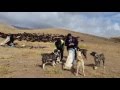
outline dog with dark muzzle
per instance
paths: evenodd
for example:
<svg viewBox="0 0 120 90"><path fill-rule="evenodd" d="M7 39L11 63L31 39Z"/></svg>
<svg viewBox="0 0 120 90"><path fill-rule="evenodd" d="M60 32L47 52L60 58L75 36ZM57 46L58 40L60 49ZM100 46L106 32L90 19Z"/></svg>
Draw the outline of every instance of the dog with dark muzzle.
<svg viewBox="0 0 120 90"><path fill-rule="evenodd" d="M48 63L52 64L53 67L55 67L56 63L59 62L60 62L60 51L56 49L55 48L54 52L50 53L47 53L41 54L42 58L42 68L44 69L46 64Z"/></svg>
<svg viewBox="0 0 120 90"><path fill-rule="evenodd" d="M101 60L103 63L104 69L105 67L105 57L103 53L99 54L95 52L93 52L89 54L91 55L95 58L94 59L95 64L94 69L98 69L96 68L100 67Z"/></svg>

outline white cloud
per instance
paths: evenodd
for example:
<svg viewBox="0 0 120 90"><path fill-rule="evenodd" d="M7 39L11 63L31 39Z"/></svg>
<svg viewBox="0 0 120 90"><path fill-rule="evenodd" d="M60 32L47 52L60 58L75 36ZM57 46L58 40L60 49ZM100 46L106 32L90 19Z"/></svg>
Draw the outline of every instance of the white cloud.
<svg viewBox="0 0 120 90"><path fill-rule="evenodd" d="M113 27L115 29L113 30L118 30L119 32L120 28L120 25L117 23L115 23Z"/></svg>

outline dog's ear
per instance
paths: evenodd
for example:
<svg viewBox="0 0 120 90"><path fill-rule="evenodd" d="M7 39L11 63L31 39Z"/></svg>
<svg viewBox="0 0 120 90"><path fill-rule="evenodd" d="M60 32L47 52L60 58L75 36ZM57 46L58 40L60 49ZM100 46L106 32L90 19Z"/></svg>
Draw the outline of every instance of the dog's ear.
<svg viewBox="0 0 120 90"><path fill-rule="evenodd" d="M97 53L95 52L91 52L95 55Z"/></svg>
<svg viewBox="0 0 120 90"><path fill-rule="evenodd" d="M51 52L51 54L55 54L55 52Z"/></svg>
<svg viewBox="0 0 120 90"><path fill-rule="evenodd" d="M59 50L55 49L54 48L54 52L57 52Z"/></svg>
<svg viewBox="0 0 120 90"><path fill-rule="evenodd" d="M80 51L81 50L78 46L77 49L77 51Z"/></svg>
<svg viewBox="0 0 120 90"><path fill-rule="evenodd" d="M80 49L77 49L77 51L80 51Z"/></svg>

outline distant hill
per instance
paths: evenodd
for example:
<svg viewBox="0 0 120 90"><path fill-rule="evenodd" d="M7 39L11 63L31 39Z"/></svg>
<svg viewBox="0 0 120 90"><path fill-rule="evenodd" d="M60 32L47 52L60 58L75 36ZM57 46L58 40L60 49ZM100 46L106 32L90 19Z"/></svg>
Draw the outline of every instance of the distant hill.
<svg viewBox="0 0 120 90"><path fill-rule="evenodd" d="M15 28L24 30L25 29L32 30L32 28L19 26L13 25L11 25Z"/></svg>
<svg viewBox="0 0 120 90"><path fill-rule="evenodd" d="M116 43L120 42L120 37L112 37L114 38L109 38Z"/></svg>

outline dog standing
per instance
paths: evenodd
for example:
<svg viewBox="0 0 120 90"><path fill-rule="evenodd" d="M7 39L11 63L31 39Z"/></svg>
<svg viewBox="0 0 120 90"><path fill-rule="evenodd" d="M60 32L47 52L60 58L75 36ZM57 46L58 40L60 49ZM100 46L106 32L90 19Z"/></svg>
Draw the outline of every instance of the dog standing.
<svg viewBox="0 0 120 90"><path fill-rule="evenodd" d="M100 67L101 60L103 63L104 69L105 67L105 57L103 53L99 54L95 53L97 52L93 52L89 54L91 55L95 58L94 59L95 64L94 69L98 69L96 68Z"/></svg>
<svg viewBox="0 0 120 90"><path fill-rule="evenodd" d="M77 65L76 72L76 76L78 76L80 68L82 67L82 71L84 77L85 75L85 71L84 73L85 68L83 56L86 58L86 54L84 53L83 55L83 49L79 49L78 47L77 52L77 60L76 67Z"/></svg>
<svg viewBox="0 0 120 90"><path fill-rule="evenodd" d="M44 69L46 64L49 63L51 63L54 68L56 64L56 62L59 62L60 60L60 51L56 49L53 51L55 52L49 53L40 54L42 55L42 68Z"/></svg>

